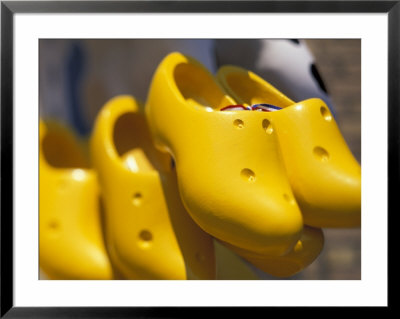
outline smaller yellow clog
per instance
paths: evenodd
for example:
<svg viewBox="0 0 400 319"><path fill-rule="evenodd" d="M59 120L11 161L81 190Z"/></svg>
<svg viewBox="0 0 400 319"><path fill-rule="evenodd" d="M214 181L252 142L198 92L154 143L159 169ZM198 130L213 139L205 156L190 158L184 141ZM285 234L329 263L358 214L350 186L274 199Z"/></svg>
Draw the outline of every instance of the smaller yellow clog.
<svg viewBox="0 0 400 319"><path fill-rule="evenodd" d="M221 243L250 263L266 273L276 277L285 278L292 276L300 272L310 265L318 257L322 250L324 245L324 238L322 229L313 228L305 225L301 238L290 252L283 256L278 257L259 254L230 245L226 243Z"/></svg>
<svg viewBox="0 0 400 319"><path fill-rule="evenodd" d="M210 72L197 61L190 57L176 52L168 55L160 63L153 77L146 104L145 111L155 144L160 150L171 153L175 160L180 194L183 202L190 215L201 228L216 238L235 246L258 253L278 256L283 255L292 249L300 238L303 227L303 219L293 195L283 162L277 137L266 130L265 125L270 122L269 115L261 112L219 111L223 107L237 103L229 97Z"/></svg>
<svg viewBox="0 0 400 319"><path fill-rule="evenodd" d="M228 93L240 104L247 106L265 103L282 109L271 112L254 112L265 113L269 123L263 126L270 135L277 135L292 189L302 211L305 224L316 227L359 227L361 223L361 168L348 147L328 107L322 100L314 98L295 103L264 80L252 72L236 66L227 65L220 68L217 74L218 80Z"/></svg>
<svg viewBox="0 0 400 319"><path fill-rule="evenodd" d="M119 96L110 100L102 109L98 115L91 138L91 154L94 166L98 172L104 207L106 241L112 263L123 277L129 279L215 279L216 272L214 246L212 237L199 228L186 212L180 200L175 172L171 165L171 159L169 155L158 151L154 146L143 114L137 101L132 96Z"/></svg>
<svg viewBox="0 0 400 319"><path fill-rule="evenodd" d="M104 245L99 210L99 191L95 172L89 166L82 147L73 133L61 124L40 120L39 137L39 263L42 270L49 279L70 280L87 279L99 280L113 279L113 271Z"/></svg>

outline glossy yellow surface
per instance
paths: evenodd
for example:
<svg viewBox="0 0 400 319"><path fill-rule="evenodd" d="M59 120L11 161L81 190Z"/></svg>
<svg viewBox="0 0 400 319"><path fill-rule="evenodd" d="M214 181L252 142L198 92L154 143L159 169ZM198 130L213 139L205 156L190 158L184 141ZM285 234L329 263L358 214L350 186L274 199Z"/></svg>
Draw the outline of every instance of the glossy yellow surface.
<svg viewBox="0 0 400 319"><path fill-rule="evenodd" d="M254 73L235 66L223 66L218 72L217 76L219 81L229 94L242 104L267 103L282 107L282 110L269 113L268 117L273 135L277 135L282 152L285 165L295 197L303 214L305 224L317 227L358 227L361 223L361 167L350 151L328 107L322 100L314 98L295 103Z"/></svg>
<svg viewBox="0 0 400 319"><path fill-rule="evenodd" d="M224 243L225 246L239 255L264 272L277 277L287 278L298 273L310 265L319 255L323 248L324 242L323 230L306 226L305 225L303 233L300 239L291 251L286 255L277 257L259 254Z"/></svg>
<svg viewBox="0 0 400 319"><path fill-rule="evenodd" d="M232 245L258 253L279 256L289 252L300 238L303 227L303 219L295 200L285 170L276 134L271 134L269 125L272 114L259 112L220 112L219 108L237 103L228 96L212 75L198 62L179 53L171 53L161 62L154 75L151 85L145 110L149 125L157 147L164 152L169 152L175 158L180 193L183 203L192 217L201 228L215 237Z"/></svg>
<svg viewBox="0 0 400 319"><path fill-rule="evenodd" d="M140 104L131 96L120 96L112 99L104 106L97 118L91 140L91 151L93 163L99 175L104 207L106 240L111 260L116 269L124 278L133 279L215 279L216 268L213 241L212 237L199 228L186 212L179 197L175 172L170 156L155 149L144 116L140 110Z"/></svg>
<svg viewBox="0 0 400 319"><path fill-rule="evenodd" d="M95 172L89 168L88 163L80 144L71 131L57 123L40 121L39 144L39 251L40 267L49 279L87 279L113 279L113 274L103 241L99 211L99 191Z"/></svg>

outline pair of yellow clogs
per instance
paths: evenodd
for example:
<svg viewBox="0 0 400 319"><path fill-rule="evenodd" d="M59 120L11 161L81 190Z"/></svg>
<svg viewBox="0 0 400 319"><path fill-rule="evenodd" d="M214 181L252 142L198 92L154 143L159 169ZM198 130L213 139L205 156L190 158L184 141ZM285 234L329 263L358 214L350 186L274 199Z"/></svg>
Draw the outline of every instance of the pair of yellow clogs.
<svg viewBox="0 0 400 319"><path fill-rule="evenodd" d="M139 105L132 97L120 96L106 104L98 116L90 142L91 164L86 160L82 149L71 131L57 124L40 122L40 266L49 278L60 279L213 279L215 275L215 258L212 238L198 227L185 211L179 198L176 180L169 155L161 153L153 147L143 114L139 113Z"/></svg>
<svg viewBox="0 0 400 319"><path fill-rule="evenodd" d="M220 68L216 79L197 61L178 53L172 53L161 62L154 75L145 108L145 117L135 98L125 96L112 99L99 114L90 141L90 153L93 170L73 142L71 133L52 124L40 123L40 266L50 278L65 279L215 279L219 255L227 255L227 248L266 272L279 277L291 276L308 266L319 254L323 246L322 227L351 227L360 225L360 168L348 149L327 107L321 100L313 99L295 103L253 73L231 66ZM269 103L283 108L276 112L234 111L219 111L227 106L238 104ZM232 268L245 269L238 259L230 258Z"/></svg>
<svg viewBox="0 0 400 319"><path fill-rule="evenodd" d="M346 144L326 104L321 99L310 99L296 103L253 73L235 66L226 66L219 69L216 78L195 60L178 53L172 53L162 61L153 77L145 110L156 148L171 154L175 160L181 199L190 215L202 229L222 242L231 249L266 272L277 272L273 266L283 271L296 272L318 255L323 239L321 227L355 227L361 224L361 169ZM280 111L266 112L259 108L249 112L248 106L259 103L272 105ZM229 105L242 104L244 110L229 110ZM302 258L301 253L311 258L305 263L299 263ZM285 269L289 262L282 262L286 258L294 263Z"/></svg>

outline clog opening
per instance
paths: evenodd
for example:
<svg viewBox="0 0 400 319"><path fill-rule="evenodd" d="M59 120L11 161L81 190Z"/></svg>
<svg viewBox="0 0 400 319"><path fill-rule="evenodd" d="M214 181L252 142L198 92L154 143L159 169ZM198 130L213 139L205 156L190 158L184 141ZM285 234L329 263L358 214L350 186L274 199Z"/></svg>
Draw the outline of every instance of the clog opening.
<svg viewBox="0 0 400 319"><path fill-rule="evenodd" d="M276 90L257 81L252 77L250 73L231 73L226 75L226 82L230 88L235 94L239 98L237 99L243 103L250 105L256 104L265 103L271 104L283 108L291 105L294 103L285 97Z"/></svg>
<svg viewBox="0 0 400 319"><path fill-rule="evenodd" d="M225 93L218 85L212 76L200 67L189 63L181 63L176 66L174 73L175 82L183 98L190 104L196 107L202 107L208 110L218 110L227 105L232 104L232 101L227 97Z"/></svg>
<svg viewBox="0 0 400 319"><path fill-rule="evenodd" d="M87 159L84 155L83 150L73 136L64 131L60 129L55 129L49 128L44 137L41 145L42 149L42 153L47 163L51 166L58 168L89 168L89 164Z"/></svg>
<svg viewBox="0 0 400 319"><path fill-rule="evenodd" d="M164 170L171 163L170 155L162 153L155 148L152 141L149 129L143 114L142 113L126 113L120 116L115 123L113 136L115 148L125 165L127 169L133 172L141 172L159 170Z"/></svg>

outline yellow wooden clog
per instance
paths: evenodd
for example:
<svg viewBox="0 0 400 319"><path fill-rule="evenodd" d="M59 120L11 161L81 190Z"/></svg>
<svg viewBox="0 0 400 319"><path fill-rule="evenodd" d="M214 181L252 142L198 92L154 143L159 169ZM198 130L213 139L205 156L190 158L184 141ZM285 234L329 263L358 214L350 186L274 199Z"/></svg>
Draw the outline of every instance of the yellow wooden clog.
<svg viewBox="0 0 400 319"><path fill-rule="evenodd" d="M93 163L99 176L105 215L106 240L111 260L116 268L125 278L132 279L215 279L215 257L212 237L200 229L186 212L180 200L175 173L171 166L170 156L155 149L143 114L140 110L140 104L131 96L118 96L109 101L99 113L91 139L91 151Z"/></svg>
<svg viewBox="0 0 400 319"><path fill-rule="evenodd" d="M307 267L318 257L322 250L324 245L324 239L323 232L321 229L305 226L301 238L290 252L286 255L277 257L259 254L230 245L226 243L222 243L228 248L239 255L264 272L277 277L286 278L294 275L305 269Z"/></svg>
<svg viewBox="0 0 400 319"><path fill-rule="evenodd" d="M358 227L361 223L361 168L349 149L334 119L327 106L322 100L314 98L295 103L264 80L252 72L236 66L227 65L220 68L217 74L217 78L226 91L241 104L250 105L261 103L268 103L282 108L281 110L272 112L259 112L268 114L268 131L273 135L277 135L281 148L285 165L295 197L298 202L304 217L304 223L316 227Z"/></svg>
<svg viewBox="0 0 400 319"><path fill-rule="evenodd" d="M87 160L79 143L73 133L63 126L54 122L45 122L41 120L39 136L39 257L40 267L49 279L70 279L74 280L83 279L113 279L113 274L103 240L99 210L99 191L95 172L89 168Z"/></svg>
<svg viewBox="0 0 400 319"><path fill-rule="evenodd" d="M219 108L236 103L224 91L211 74L198 62L191 58L178 53L172 53L163 59L153 77L145 109L147 118L156 146L162 151L171 153L175 160L181 198L189 213L199 226L213 236L238 247L259 253L279 256L289 252L300 238L303 226L302 216L294 198L283 164L278 142L275 134L269 134L265 127L270 115L259 112L220 112Z"/></svg>

